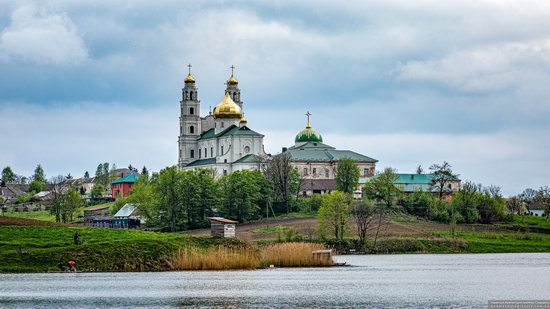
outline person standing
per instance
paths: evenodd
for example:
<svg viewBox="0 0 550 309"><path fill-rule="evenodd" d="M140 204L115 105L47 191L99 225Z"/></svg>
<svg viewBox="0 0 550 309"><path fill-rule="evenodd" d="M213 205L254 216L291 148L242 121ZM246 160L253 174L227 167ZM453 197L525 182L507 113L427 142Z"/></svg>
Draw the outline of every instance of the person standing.
<svg viewBox="0 0 550 309"><path fill-rule="evenodd" d="M69 271L73 271L76 272L75 262L71 260L71 261L68 262L69 266Z"/></svg>

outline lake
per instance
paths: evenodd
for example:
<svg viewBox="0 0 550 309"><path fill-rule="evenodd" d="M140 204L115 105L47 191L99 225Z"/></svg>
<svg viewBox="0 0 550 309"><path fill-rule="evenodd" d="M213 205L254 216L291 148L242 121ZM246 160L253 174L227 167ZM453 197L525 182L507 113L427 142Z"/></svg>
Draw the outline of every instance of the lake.
<svg viewBox="0 0 550 309"><path fill-rule="evenodd" d="M449 254L354 256L337 256L335 260L353 265L352 267L280 269L270 269L250 271L131 273L90 273L0 274L0 307L43 308L78 307L82 308L115 307L167 307L236 307L240 308L333 307L359 308L376 307L406 308L413 307L486 307L489 299L526 300L550 300L550 253L523 253L516 254Z"/></svg>

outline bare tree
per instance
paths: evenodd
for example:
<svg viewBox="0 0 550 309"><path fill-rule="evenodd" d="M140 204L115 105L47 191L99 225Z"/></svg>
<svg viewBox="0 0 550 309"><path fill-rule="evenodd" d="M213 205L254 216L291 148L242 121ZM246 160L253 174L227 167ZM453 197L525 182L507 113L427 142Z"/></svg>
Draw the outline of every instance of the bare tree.
<svg viewBox="0 0 550 309"><path fill-rule="evenodd" d="M537 192L534 198L534 203L541 207L544 211L544 216L547 221L550 217L550 187L548 186L543 186L545 187L540 187L540 188Z"/></svg>
<svg viewBox="0 0 550 309"><path fill-rule="evenodd" d="M365 245L367 237L367 231L369 227L375 218L374 214L376 209L375 204L372 200L366 199L358 201L353 201L351 206L350 213L356 225L357 229L357 234L359 238L359 241L362 246Z"/></svg>
<svg viewBox="0 0 550 309"><path fill-rule="evenodd" d="M520 195L524 203L524 205L528 213L530 212L531 207L533 203L533 200L536 194L536 192L535 190L531 188L528 188L524 190Z"/></svg>
<svg viewBox="0 0 550 309"><path fill-rule="evenodd" d="M265 166L264 173L266 177L272 185L275 196L276 199L284 203L287 213L290 212L290 199L299 192L300 182L299 172L291 165L291 158L289 154L282 153L273 157Z"/></svg>
<svg viewBox="0 0 550 309"><path fill-rule="evenodd" d="M454 174L451 168L451 165L445 161L441 164L434 164L429 168L432 174L432 190L436 190L438 194L439 200L442 200L444 194L447 193L452 192L452 190L449 186L451 182L458 180L458 174Z"/></svg>
<svg viewBox="0 0 550 309"><path fill-rule="evenodd" d="M520 196L513 196L509 198L508 198L506 202L506 205L509 211L513 214L521 215L523 207L524 207L524 202L521 198Z"/></svg>
<svg viewBox="0 0 550 309"><path fill-rule="evenodd" d="M62 174L54 177L53 176L50 180L51 189L49 194L52 205L52 211L56 218L56 222L62 222L62 213L60 205L61 203L61 197L63 193L67 190L67 186L65 184L65 178Z"/></svg>

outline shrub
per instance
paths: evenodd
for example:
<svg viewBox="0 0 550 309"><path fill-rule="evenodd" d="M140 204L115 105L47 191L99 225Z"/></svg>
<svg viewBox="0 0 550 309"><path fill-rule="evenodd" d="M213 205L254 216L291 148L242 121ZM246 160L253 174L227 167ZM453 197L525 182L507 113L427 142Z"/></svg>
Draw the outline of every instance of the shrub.
<svg viewBox="0 0 550 309"><path fill-rule="evenodd" d="M423 191L416 191L411 194L407 195L402 201L401 203L404 208L409 214L422 217L428 217L434 204L434 200L432 196L428 193Z"/></svg>
<svg viewBox="0 0 550 309"><path fill-rule="evenodd" d="M431 216L430 219L436 221L444 223L448 223L450 220L448 203L444 201L438 201L440 202L436 203L432 210Z"/></svg>

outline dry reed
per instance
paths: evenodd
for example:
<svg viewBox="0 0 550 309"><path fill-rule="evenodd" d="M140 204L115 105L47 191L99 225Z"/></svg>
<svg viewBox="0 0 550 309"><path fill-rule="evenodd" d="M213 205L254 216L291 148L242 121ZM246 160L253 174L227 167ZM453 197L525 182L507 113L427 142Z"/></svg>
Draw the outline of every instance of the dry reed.
<svg viewBox="0 0 550 309"><path fill-rule="evenodd" d="M255 269L261 266L266 267L273 265L276 267L309 267L332 266L334 263L331 256L327 254L313 254L313 251L327 249L323 244L303 243L280 243L261 247L259 250L250 247L238 248L231 248L223 246L212 247L207 249L187 248L183 248L179 249L172 259L170 264L174 270L218 270L241 269Z"/></svg>
<svg viewBox="0 0 550 309"><path fill-rule="evenodd" d="M218 246L203 250L195 248L180 248L172 260L172 268L176 270L217 270L240 269L254 269L259 267L260 263L258 254L256 250L249 248L230 248L223 246Z"/></svg>
<svg viewBox="0 0 550 309"><path fill-rule="evenodd" d="M318 250L323 250L327 249L325 245L313 243L281 243L264 246L266 247L261 248L261 261L263 266L273 265L276 267L308 267L333 266L334 262L329 254L314 254L311 252Z"/></svg>

